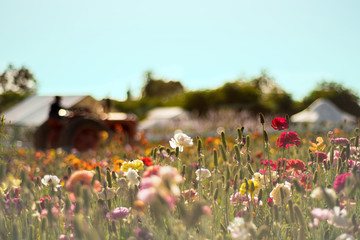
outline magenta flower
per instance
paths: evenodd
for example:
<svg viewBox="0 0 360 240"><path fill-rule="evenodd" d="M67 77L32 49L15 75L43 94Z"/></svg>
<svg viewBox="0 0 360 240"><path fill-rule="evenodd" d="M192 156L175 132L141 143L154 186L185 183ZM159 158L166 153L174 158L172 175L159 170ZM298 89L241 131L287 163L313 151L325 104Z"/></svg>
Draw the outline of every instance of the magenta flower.
<svg viewBox="0 0 360 240"><path fill-rule="evenodd" d="M300 139L296 133L292 131L288 131L290 132L282 132L278 139L277 140L277 147L282 147L287 148L294 145L299 146L300 144Z"/></svg>
<svg viewBox="0 0 360 240"><path fill-rule="evenodd" d="M279 130L285 130L289 128L289 126L285 118L279 117L277 117L272 120L272 125L270 125L274 128L273 129L281 131Z"/></svg>
<svg viewBox="0 0 360 240"><path fill-rule="evenodd" d="M351 173L345 173L340 175L335 179L334 184L333 186L336 191L342 191L340 190L344 189L346 181L346 178L351 176Z"/></svg>

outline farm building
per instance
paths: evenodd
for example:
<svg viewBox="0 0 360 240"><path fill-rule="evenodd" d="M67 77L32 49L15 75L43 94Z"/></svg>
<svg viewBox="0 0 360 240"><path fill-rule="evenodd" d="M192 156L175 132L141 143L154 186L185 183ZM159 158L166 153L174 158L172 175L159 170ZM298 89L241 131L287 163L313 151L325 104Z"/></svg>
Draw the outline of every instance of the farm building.
<svg viewBox="0 0 360 240"><path fill-rule="evenodd" d="M337 125L345 124L348 126L352 126L357 123L357 118L354 116L341 110L329 100L324 98L320 98L315 101L308 107L304 110L298 113L291 116L291 122L301 124L307 124L311 126L319 128L320 127L329 127Z"/></svg>
<svg viewBox="0 0 360 240"><path fill-rule="evenodd" d="M11 125L31 127L35 127L40 125L47 120L50 109L50 105L54 100L54 96L32 96L19 103L13 107L2 113L5 117L5 123ZM62 96L61 105L65 108L84 108L88 109L91 113L99 114L103 113L103 107L100 101L97 100L90 96Z"/></svg>

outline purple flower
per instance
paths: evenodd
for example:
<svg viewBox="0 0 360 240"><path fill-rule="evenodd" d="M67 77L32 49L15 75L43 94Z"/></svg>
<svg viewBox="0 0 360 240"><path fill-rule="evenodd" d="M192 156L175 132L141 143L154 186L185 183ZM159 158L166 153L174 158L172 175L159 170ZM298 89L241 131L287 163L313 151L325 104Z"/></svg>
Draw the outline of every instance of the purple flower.
<svg viewBox="0 0 360 240"><path fill-rule="evenodd" d="M118 207L113 210L108 214L107 215L108 219L112 220L113 221L117 221L125 218L129 213L129 209L125 207Z"/></svg>
<svg viewBox="0 0 360 240"><path fill-rule="evenodd" d="M12 198L14 199L9 199L4 202L4 209L5 213L9 216L12 215L13 211L12 213L13 210L16 211L17 215L19 216L21 212L22 208L23 208L19 198Z"/></svg>
<svg viewBox="0 0 360 240"><path fill-rule="evenodd" d="M349 145L350 143L350 141L346 138L336 138L331 140L330 141L330 142L335 144L336 145Z"/></svg>
<svg viewBox="0 0 360 240"><path fill-rule="evenodd" d="M140 240L153 240L153 237L152 236L146 229L142 228L135 228L134 231L136 235L136 238Z"/></svg>

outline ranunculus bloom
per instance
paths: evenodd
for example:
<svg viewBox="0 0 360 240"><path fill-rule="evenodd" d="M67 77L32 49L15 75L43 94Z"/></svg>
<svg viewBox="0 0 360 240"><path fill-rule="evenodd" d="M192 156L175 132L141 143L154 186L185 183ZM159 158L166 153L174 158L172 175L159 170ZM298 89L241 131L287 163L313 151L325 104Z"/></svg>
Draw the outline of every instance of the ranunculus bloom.
<svg viewBox="0 0 360 240"><path fill-rule="evenodd" d="M296 171L304 171L306 167L305 163L302 161L298 159L292 159L289 161L287 161L287 164L286 169L292 169Z"/></svg>
<svg viewBox="0 0 360 240"><path fill-rule="evenodd" d="M189 190L186 190L180 193L184 197L185 201L189 202L193 202L198 199L198 194L196 190L192 189L187 189Z"/></svg>
<svg viewBox="0 0 360 240"><path fill-rule="evenodd" d="M314 189L310 195L311 198L313 198L321 200L325 198L323 190L322 191L321 187L318 187ZM329 188L324 188L325 193L334 201L336 200L336 194L334 190L335 189Z"/></svg>
<svg viewBox="0 0 360 240"><path fill-rule="evenodd" d="M344 189L346 181L346 178L351 176L351 173L346 173L339 175L335 180L333 186L336 191L342 191L340 190Z"/></svg>
<svg viewBox="0 0 360 240"><path fill-rule="evenodd" d="M91 186L92 179L94 175L94 172L85 170L80 170L72 173L69 179L66 184L66 189L71 193L70 196L71 200L74 201L76 200L75 194L76 186L79 183L84 186ZM99 192L101 189L101 185L99 181L95 180L93 186L95 190Z"/></svg>
<svg viewBox="0 0 360 240"><path fill-rule="evenodd" d="M315 158L319 163L321 163L328 159L328 157L326 153L322 152L314 152Z"/></svg>
<svg viewBox="0 0 360 240"><path fill-rule="evenodd" d="M259 185L257 181L248 180L248 189L246 189L246 185L245 181L240 187L239 192L241 194L245 194L249 193L251 196L252 198L256 192L257 193L259 189Z"/></svg>
<svg viewBox="0 0 360 240"><path fill-rule="evenodd" d="M149 167L143 172L143 178L150 177L152 175L158 175L159 169L160 171L160 166L158 165L154 165Z"/></svg>
<svg viewBox="0 0 360 240"><path fill-rule="evenodd" d="M300 144L300 139L296 133L292 131L288 131L290 132L282 132L278 139L277 140L277 147L282 147L287 148L294 145L299 146Z"/></svg>
<svg viewBox="0 0 360 240"><path fill-rule="evenodd" d="M117 221L125 218L129 213L129 209L125 207L118 207L113 210L108 214L107 215L108 218L113 221Z"/></svg>
<svg viewBox="0 0 360 240"><path fill-rule="evenodd" d="M46 175L42 178L41 183L42 181L43 185L48 186L49 184L53 184L56 188L61 187L60 183L60 179L57 176L53 175Z"/></svg>
<svg viewBox="0 0 360 240"><path fill-rule="evenodd" d="M277 117L272 120L272 125L270 125L274 128L273 129L277 130L281 131L279 130L284 130L289 128L289 126L285 118L279 117Z"/></svg>
<svg viewBox="0 0 360 240"><path fill-rule="evenodd" d="M277 184L270 194L270 198L271 196L273 199L273 203L277 205L286 204L290 200L291 194L291 190L290 183L286 182L284 183L286 184L280 183L282 184L277 183ZM281 198L281 191L280 189L284 190L283 191L283 197L284 199Z"/></svg>
<svg viewBox="0 0 360 240"><path fill-rule="evenodd" d="M197 169L195 172L196 176L197 176L196 180L198 181L203 180L206 178L210 177L211 175L210 171L209 170L204 168L199 168L201 169Z"/></svg>
<svg viewBox="0 0 360 240"><path fill-rule="evenodd" d="M346 138L336 138L331 140L330 141L330 142L335 144L336 145L349 145L350 143L350 141Z"/></svg>
<svg viewBox="0 0 360 240"><path fill-rule="evenodd" d="M141 159L146 166L152 166L152 159L148 157L144 157Z"/></svg>
<svg viewBox="0 0 360 240"><path fill-rule="evenodd" d="M176 133L173 138L169 141L170 145L172 148L176 148L179 147L179 151L183 152L183 147L188 147L193 146L193 139L187 135L183 133Z"/></svg>
<svg viewBox="0 0 360 240"><path fill-rule="evenodd" d="M129 186L132 187L136 185L139 185L139 180L138 178L139 176L136 171L131 168L129 168L127 172L124 174L126 175L128 180L129 180Z"/></svg>
<svg viewBox="0 0 360 240"><path fill-rule="evenodd" d="M130 168L137 171L143 169L143 165L144 165L143 161L139 160L132 160L134 161L127 162L123 162L122 166L121 167L121 171L125 172L126 173Z"/></svg>

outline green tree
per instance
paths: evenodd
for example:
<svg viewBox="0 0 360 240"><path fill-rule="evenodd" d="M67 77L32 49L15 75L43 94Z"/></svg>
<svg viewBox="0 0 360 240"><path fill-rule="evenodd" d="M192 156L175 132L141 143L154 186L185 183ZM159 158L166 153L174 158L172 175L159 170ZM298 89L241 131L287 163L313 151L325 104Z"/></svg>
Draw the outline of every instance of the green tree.
<svg viewBox="0 0 360 240"><path fill-rule="evenodd" d="M32 72L24 66L18 69L14 67L11 63L4 71L5 72L0 73L0 112L4 111L22 100L27 97L36 93L37 89L37 83Z"/></svg>
<svg viewBox="0 0 360 240"><path fill-rule="evenodd" d="M184 92L184 88L180 82L178 81L165 81L162 79L155 79L151 71L149 71L145 73L146 82L143 88L142 93L142 98L165 98L171 96L175 94L182 93Z"/></svg>

